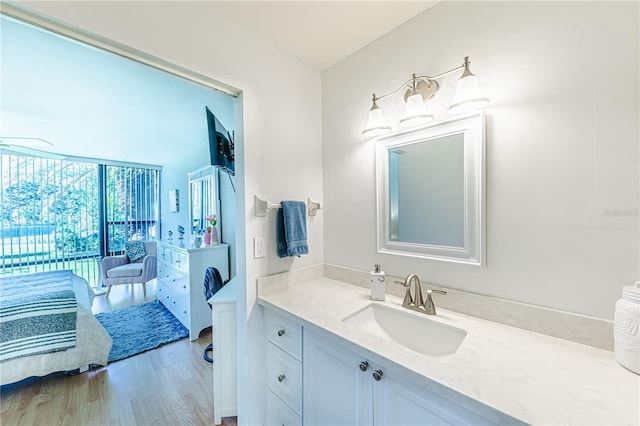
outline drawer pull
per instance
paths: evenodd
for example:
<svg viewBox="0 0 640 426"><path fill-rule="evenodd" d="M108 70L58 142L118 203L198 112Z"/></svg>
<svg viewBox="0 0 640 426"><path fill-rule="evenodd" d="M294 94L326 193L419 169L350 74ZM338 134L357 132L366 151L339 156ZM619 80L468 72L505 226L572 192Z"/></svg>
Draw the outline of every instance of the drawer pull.
<svg viewBox="0 0 640 426"><path fill-rule="evenodd" d="M186 289L187 288L186 283L184 286L183 284L183 289Z"/></svg>
<svg viewBox="0 0 640 426"><path fill-rule="evenodd" d="M383 374L382 370L378 369L376 369L373 373L373 377L376 381L380 381L383 375Z"/></svg>
<svg viewBox="0 0 640 426"><path fill-rule="evenodd" d="M183 313L186 314L187 314L187 310L184 310Z"/></svg>
<svg viewBox="0 0 640 426"><path fill-rule="evenodd" d="M369 365L367 361L362 361L361 363L360 361L359 367L362 372L366 372L368 368Z"/></svg>
<svg viewBox="0 0 640 426"><path fill-rule="evenodd" d="M177 302L175 300L171 303L175 304Z"/></svg>
<svg viewBox="0 0 640 426"><path fill-rule="evenodd" d="M284 374L280 374L277 378L279 382L283 382L285 380L285 376Z"/></svg>
<svg viewBox="0 0 640 426"><path fill-rule="evenodd" d="M281 337L285 334L285 330L283 329L279 329L277 333L279 337Z"/></svg>
<svg viewBox="0 0 640 426"><path fill-rule="evenodd" d="M168 299L171 297L168 295L165 297Z"/></svg>

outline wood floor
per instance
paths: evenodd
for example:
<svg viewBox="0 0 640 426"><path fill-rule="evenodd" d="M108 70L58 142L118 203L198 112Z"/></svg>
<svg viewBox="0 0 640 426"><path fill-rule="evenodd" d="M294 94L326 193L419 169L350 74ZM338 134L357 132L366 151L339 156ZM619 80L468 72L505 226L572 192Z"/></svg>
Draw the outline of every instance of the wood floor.
<svg viewBox="0 0 640 426"><path fill-rule="evenodd" d="M0 425L7 425L213 425L213 398L212 365L202 360L202 352L211 339L211 328L203 331L198 341L191 342L186 338L82 374L68 376L63 373L57 373L41 378L32 378L0 388ZM93 307L94 313L103 312L155 299L155 280L147 284L147 297L143 297L141 285L126 285L114 286L108 299L104 295L95 297ZM236 425L236 417L223 419L223 425Z"/></svg>

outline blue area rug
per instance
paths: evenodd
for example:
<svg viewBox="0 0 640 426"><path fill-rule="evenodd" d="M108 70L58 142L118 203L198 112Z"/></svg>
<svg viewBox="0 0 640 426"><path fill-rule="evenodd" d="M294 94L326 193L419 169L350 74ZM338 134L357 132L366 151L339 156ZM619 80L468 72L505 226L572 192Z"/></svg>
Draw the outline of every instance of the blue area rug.
<svg viewBox="0 0 640 426"><path fill-rule="evenodd" d="M117 361L183 338L189 335L188 330L160 303L153 301L105 313L96 314L95 316L112 338L113 344L109 357L109 362Z"/></svg>

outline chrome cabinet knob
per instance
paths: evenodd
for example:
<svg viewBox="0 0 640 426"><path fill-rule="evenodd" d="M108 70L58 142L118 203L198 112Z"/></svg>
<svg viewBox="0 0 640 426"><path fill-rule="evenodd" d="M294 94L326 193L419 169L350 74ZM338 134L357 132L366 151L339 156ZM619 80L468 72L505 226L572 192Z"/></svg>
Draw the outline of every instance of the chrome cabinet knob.
<svg viewBox="0 0 640 426"><path fill-rule="evenodd" d="M285 376L284 374L280 374L277 378L279 382L283 382L285 380Z"/></svg>
<svg viewBox="0 0 640 426"><path fill-rule="evenodd" d="M380 381L383 375L383 374L382 370L378 369L377 369L373 372L373 376L374 380L379 381Z"/></svg>
<svg viewBox="0 0 640 426"><path fill-rule="evenodd" d="M367 361L361 361L359 365L360 370L363 372L367 371L369 365Z"/></svg>
<svg viewBox="0 0 640 426"><path fill-rule="evenodd" d="M278 336L281 337L285 334L285 330L283 329L281 329L277 331Z"/></svg>

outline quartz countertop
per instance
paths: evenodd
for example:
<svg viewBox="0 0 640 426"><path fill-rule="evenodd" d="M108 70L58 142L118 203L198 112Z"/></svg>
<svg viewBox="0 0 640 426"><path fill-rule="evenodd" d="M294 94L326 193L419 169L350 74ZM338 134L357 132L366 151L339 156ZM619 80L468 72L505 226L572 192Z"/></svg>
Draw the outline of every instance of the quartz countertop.
<svg viewBox="0 0 640 426"><path fill-rule="evenodd" d="M366 354L370 354L407 369L427 379L524 422L532 424L595 424L599 425L628 424L640 424L640 377L617 364L612 352L438 308L437 315L425 318L464 329L468 332L455 354L439 357L431 357L414 352L397 343L380 338L343 323L342 319L372 303L380 303L403 310L410 315L427 316L401 307L401 298L388 295L385 302L371 302L368 289L326 278L320 278L270 290L259 288L258 303L292 315L300 319L303 325L317 327L356 345ZM440 296L434 295L436 305Z"/></svg>

